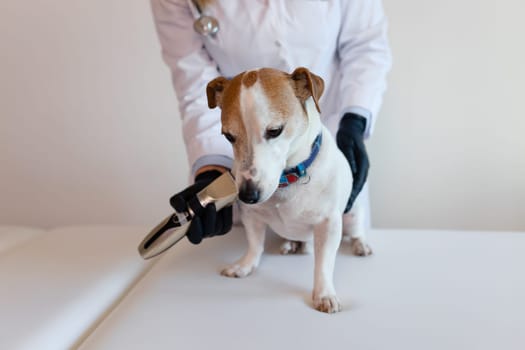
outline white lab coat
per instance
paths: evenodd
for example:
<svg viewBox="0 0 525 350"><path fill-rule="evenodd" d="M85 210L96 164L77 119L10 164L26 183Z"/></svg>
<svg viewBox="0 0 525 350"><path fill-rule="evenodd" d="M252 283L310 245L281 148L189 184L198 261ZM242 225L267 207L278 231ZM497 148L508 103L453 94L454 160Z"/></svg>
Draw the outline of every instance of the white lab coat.
<svg viewBox="0 0 525 350"><path fill-rule="evenodd" d="M203 165L213 164L231 167L232 151L231 146L221 134L219 109L211 110L207 107L206 86L209 81L220 75L232 77L243 71L263 67L271 67L290 72L300 66L306 67L325 80L325 91L320 101L323 122L335 134L340 119L345 112L353 111L367 117L366 138L372 132L386 86L386 75L392 62L387 37L387 22L384 14L381 0L217 0L203 12L214 17L219 21L220 30L216 36L203 37L194 31L193 24L199 13L191 0L151 0L155 22L161 45L164 60L171 69L174 88L178 99L188 159L194 172Z"/></svg>

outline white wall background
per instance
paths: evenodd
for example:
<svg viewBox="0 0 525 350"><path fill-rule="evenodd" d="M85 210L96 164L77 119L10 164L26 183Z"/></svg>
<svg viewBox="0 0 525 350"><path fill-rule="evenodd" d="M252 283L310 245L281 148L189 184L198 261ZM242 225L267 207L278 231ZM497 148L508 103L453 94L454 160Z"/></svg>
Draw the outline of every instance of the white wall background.
<svg viewBox="0 0 525 350"><path fill-rule="evenodd" d="M522 17L525 7L525 2L517 0L488 1L464 0L385 0L386 8L391 24L391 39L394 57L394 68L390 77L390 87L378 127L371 143L373 170L371 174L371 188L376 227L418 227L525 230L525 22Z"/></svg>
<svg viewBox="0 0 525 350"><path fill-rule="evenodd" d="M0 223L45 226L92 223L154 224L169 211L168 197L186 184L188 168L179 131L179 122L168 71L161 60L148 2L144 0L50 0L46 2L3 0L0 6ZM517 0L488 1L458 0L429 1L421 0L386 0L385 4L391 23L390 33L395 62L383 111L370 146L372 161L371 181L373 224L377 227L402 227L525 230L525 109L524 105L525 65L525 23L521 18L525 4Z"/></svg>

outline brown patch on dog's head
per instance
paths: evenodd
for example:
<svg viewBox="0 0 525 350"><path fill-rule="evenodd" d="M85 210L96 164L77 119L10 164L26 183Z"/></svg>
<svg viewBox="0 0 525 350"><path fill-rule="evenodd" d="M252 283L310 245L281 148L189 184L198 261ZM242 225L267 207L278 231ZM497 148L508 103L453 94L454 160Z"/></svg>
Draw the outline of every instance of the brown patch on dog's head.
<svg viewBox="0 0 525 350"><path fill-rule="evenodd" d="M306 68L300 67L295 70L291 75L292 80L295 93L297 97L303 104L309 97L313 97L318 113L320 110L318 102L324 90L324 82L322 78L312 73Z"/></svg>
<svg viewBox="0 0 525 350"><path fill-rule="evenodd" d="M243 85L248 88L249 87L253 86L256 82L258 77L258 75L257 71L250 71L244 74L243 73L242 81Z"/></svg>
<svg viewBox="0 0 525 350"><path fill-rule="evenodd" d="M218 77L210 82L207 87L208 106L211 108L220 107L222 111L222 118L223 127L230 128L234 122L233 118L239 120L235 123L239 123L241 118L240 102L241 88L252 88L256 83L259 83L264 92L269 104L269 109L276 115L285 119L294 114L297 107L295 100L296 97L304 108L305 101L309 98L312 97L319 112L320 110L318 102L324 90L324 84L323 79L312 73L307 68L299 67L290 74L274 69L266 68L241 73L233 78Z"/></svg>
<svg viewBox="0 0 525 350"><path fill-rule="evenodd" d="M292 115L294 110L296 107L296 102L294 98L294 92L289 83L289 75L281 71L273 69L264 68L259 70L259 81L264 91L269 103L269 108L273 111L276 116L286 119Z"/></svg>

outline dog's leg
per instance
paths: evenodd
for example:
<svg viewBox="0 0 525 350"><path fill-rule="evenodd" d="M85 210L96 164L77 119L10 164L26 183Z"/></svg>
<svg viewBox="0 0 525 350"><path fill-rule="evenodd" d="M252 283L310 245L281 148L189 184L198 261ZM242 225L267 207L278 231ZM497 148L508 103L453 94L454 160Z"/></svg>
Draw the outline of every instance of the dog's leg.
<svg viewBox="0 0 525 350"><path fill-rule="evenodd" d="M258 265L264 249L264 244L266 227L265 223L254 218L244 216L242 217L248 242L248 249L244 256L240 258L237 262L226 267L221 271L221 275L240 278L245 277L252 273Z"/></svg>
<svg viewBox="0 0 525 350"><path fill-rule="evenodd" d="M366 233L367 229L366 220L366 209L363 202L360 201L360 195L356 201L352 210L349 212L343 215L343 237L350 240L351 248L353 254L359 256L367 256L372 254L372 251L366 240Z"/></svg>
<svg viewBox="0 0 525 350"><path fill-rule="evenodd" d="M333 276L336 254L341 241L342 227L342 220L340 215L336 215L332 218L328 219L314 227L314 250L315 260L314 279L313 302L315 309L328 313L333 313L341 310L340 303L336 295L333 283Z"/></svg>

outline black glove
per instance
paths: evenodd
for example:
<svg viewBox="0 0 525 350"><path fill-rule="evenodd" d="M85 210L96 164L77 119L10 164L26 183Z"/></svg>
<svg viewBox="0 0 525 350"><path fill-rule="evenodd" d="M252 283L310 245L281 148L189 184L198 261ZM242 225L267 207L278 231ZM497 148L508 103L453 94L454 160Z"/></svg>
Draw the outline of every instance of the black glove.
<svg viewBox="0 0 525 350"><path fill-rule="evenodd" d="M341 119L336 137L337 144L339 148L345 156L350 166L353 177L353 182L352 191L344 212L350 211L355 200L365 184L367 178L369 167L369 160L364 142L364 133L366 126L366 119L359 115L352 113L346 113Z"/></svg>
<svg viewBox="0 0 525 350"><path fill-rule="evenodd" d="M195 183L179 193L170 198L170 205L178 212L185 212L190 201L194 203L191 207L195 214L190 225L186 235L190 242L194 244L198 244L205 238L226 234L231 230L233 210L231 205L222 209L217 212L215 205L212 203L203 208L198 201L195 195L207 186L223 173L213 170L201 173L195 178Z"/></svg>

